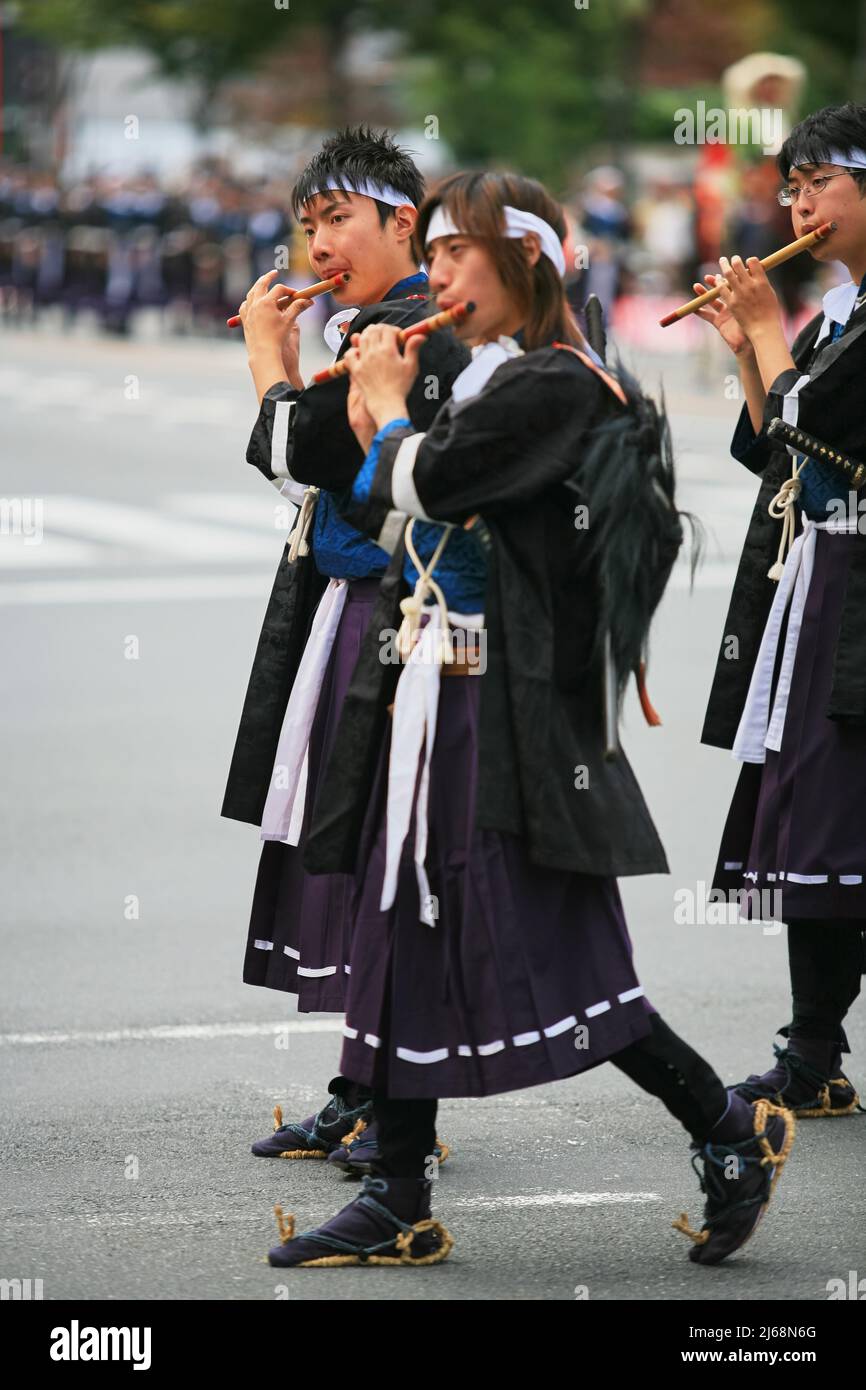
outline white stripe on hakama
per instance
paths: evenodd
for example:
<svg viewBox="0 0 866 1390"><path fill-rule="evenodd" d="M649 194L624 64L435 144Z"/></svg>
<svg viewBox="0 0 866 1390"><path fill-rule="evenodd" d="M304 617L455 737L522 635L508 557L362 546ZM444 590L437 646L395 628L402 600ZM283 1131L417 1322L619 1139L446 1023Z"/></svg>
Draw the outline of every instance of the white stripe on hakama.
<svg viewBox="0 0 866 1390"><path fill-rule="evenodd" d="M608 1011L612 1008L609 1001L603 1001L586 1008L585 1013L587 1018L591 1018Z"/></svg>
<svg viewBox="0 0 866 1390"><path fill-rule="evenodd" d="M571 1015L557 1023L543 1029L545 1037L552 1038L568 1030L577 1026L577 1019L575 1015Z"/></svg>
<svg viewBox="0 0 866 1390"><path fill-rule="evenodd" d="M644 990L642 986L637 986L617 995L619 1003L626 1003L631 1001L644 995Z"/></svg>
<svg viewBox="0 0 866 1390"><path fill-rule="evenodd" d="M450 1051L445 1047L429 1052L419 1052L397 1046L396 1054L399 1059L419 1064L428 1064L447 1060Z"/></svg>

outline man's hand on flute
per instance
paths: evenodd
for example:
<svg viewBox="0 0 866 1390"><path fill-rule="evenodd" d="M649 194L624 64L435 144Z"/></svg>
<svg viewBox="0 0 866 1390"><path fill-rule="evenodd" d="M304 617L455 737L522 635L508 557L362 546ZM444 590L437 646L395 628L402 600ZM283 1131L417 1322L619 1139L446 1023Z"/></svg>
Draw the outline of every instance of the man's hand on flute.
<svg viewBox="0 0 866 1390"><path fill-rule="evenodd" d="M717 278L716 282L720 287L719 300L732 315L753 346L763 388L767 393L779 374L795 365L786 341L778 300L767 278L766 272L757 257L751 257L745 264L738 255L729 260L725 257L720 257L721 281Z"/></svg>
<svg viewBox="0 0 866 1390"><path fill-rule="evenodd" d="M406 398L419 371L419 355L424 339L419 335L407 338L401 354L399 342L399 330L392 325L371 324L360 334L352 335L350 348L344 355L354 386L361 392L368 413L377 430L395 418L408 417Z"/></svg>
<svg viewBox="0 0 866 1390"><path fill-rule="evenodd" d="M694 311L695 315L713 326L736 357L743 363L746 359L754 357L754 348L752 342L728 306L719 298ZM704 277L706 283L694 282L693 287L697 295L722 283L722 277L714 274L708 274Z"/></svg>
<svg viewBox="0 0 866 1390"><path fill-rule="evenodd" d="M297 321L301 313L311 306L313 300L297 297L286 308L278 308L277 300L286 295L286 287L280 283L270 283L279 272L274 269L267 272L254 283L240 307L239 314L248 351L248 360L260 403L266 390L278 381L285 380L297 390L304 390L304 381L300 374L299 357L300 330Z"/></svg>
<svg viewBox="0 0 866 1390"><path fill-rule="evenodd" d="M781 314L777 298L758 257L751 257L744 263L741 257L735 255L729 261L727 257L720 257L721 278L716 281L722 285L720 299L731 312L746 335L753 340L755 334L774 326L782 333Z"/></svg>

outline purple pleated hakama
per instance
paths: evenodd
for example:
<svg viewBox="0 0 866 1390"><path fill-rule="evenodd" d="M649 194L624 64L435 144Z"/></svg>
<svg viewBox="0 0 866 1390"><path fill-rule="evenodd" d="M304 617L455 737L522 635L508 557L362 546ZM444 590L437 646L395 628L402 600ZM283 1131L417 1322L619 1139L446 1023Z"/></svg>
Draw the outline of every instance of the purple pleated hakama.
<svg viewBox="0 0 866 1390"><path fill-rule="evenodd" d="M349 965L353 877L347 874L312 876L303 870L302 859L315 799L317 784L331 749L341 710L380 588L379 578L349 580L347 597L325 673L310 737L308 779L300 843L296 846L272 840L263 843L251 913L243 975L244 982L297 994L299 1012L344 1012Z"/></svg>
<svg viewBox="0 0 866 1390"><path fill-rule="evenodd" d="M426 868L438 908L434 927L419 921L420 900L413 857L414 817L403 849L395 905L384 913L379 907L385 868L388 741L382 752L367 823L352 934L341 1071L350 1078L385 1091L392 1098L482 1096L557 1080L593 1067L649 1033L652 1009L634 972L631 946L615 879L532 866L519 837L474 827L479 708L483 675L458 675L441 679L436 737L431 761Z"/></svg>
<svg viewBox="0 0 866 1390"><path fill-rule="evenodd" d="M713 883L714 889L760 890L764 905L778 910L763 913L784 920L802 918L866 918L866 728L826 717L831 694L833 665L850 560L859 537L852 533L835 534L818 530L814 561L798 642L782 738L778 753L767 748L765 764L744 763L725 825ZM758 919L762 913L754 899L749 899L741 915ZM779 642L773 689L774 694L785 632Z"/></svg>

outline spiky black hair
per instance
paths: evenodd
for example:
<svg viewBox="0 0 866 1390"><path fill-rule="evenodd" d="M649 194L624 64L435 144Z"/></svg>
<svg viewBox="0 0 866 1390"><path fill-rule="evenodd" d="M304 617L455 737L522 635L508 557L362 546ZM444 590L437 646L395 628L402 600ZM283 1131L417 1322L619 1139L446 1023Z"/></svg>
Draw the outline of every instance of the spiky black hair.
<svg viewBox="0 0 866 1390"><path fill-rule="evenodd" d="M777 157L777 166L783 179L787 181L791 168L802 163L819 164L835 162L830 157L833 150L849 153L854 149L866 150L866 105L850 102L840 106L828 106L806 117L794 127L785 141ZM851 170L862 194L866 191L866 170Z"/></svg>
<svg viewBox="0 0 866 1390"><path fill-rule="evenodd" d="M342 129L327 139L300 175L292 190L291 205L296 218L300 216L303 205L316 195L331 189L346 191L346 182L370 181L381 186L390 185L418 208L423 199L425 190L423 177L408 152L397 145L388 131L373 132L368 126ZM395 210L392 206L375 200L382 227Z"/></svg>

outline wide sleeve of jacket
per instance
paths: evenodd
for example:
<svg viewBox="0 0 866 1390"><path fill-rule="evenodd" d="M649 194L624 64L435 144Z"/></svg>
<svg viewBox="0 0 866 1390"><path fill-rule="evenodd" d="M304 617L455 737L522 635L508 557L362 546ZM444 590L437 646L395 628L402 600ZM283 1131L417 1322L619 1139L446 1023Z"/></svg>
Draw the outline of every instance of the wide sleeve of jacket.
<svg viewBox="0 0 866 1390"><path fill-rule="evenodd" d="M773 455L773 445L771 440L767 438L763 425L761 430L757 435L752 425L747 404L743 404L730 447L731 455L757 476L762 474Z"/></svg>
<svg viewBox="0 0 866 1390"><path fill-rule="evenodd" d="M296 391L286 382L275 383L264 395L246 455L247 461L280 487L282 492L298 502L308 484L335 491L350 485L363 457L347 419L348 376ZM410 417L417 429L427 429L442 401L448 397L453 381L469 360L468 350L448 331L433 333L420 354L421 369L408 401ZM367 307L352 321L350 333L361 332L369 323L386 322L401 328L431 315L431 303L426 300L397 300ZM338 356L348 347L348 334Z"/></svg>
<svg viewBox="0 0 866 1390"><path fill-rule="evenodd" d="M518 507L568 477L575 469L581 436L598 418L605 385L570 354L554 349L543 349L502 364L478 395L461 402L448 401L426 434L402 427L378 438L377 450L357 476L350 498L340 499L353 526L377 537L393 512L430 520L463 523L480 511L489 516Z"/></svg>

